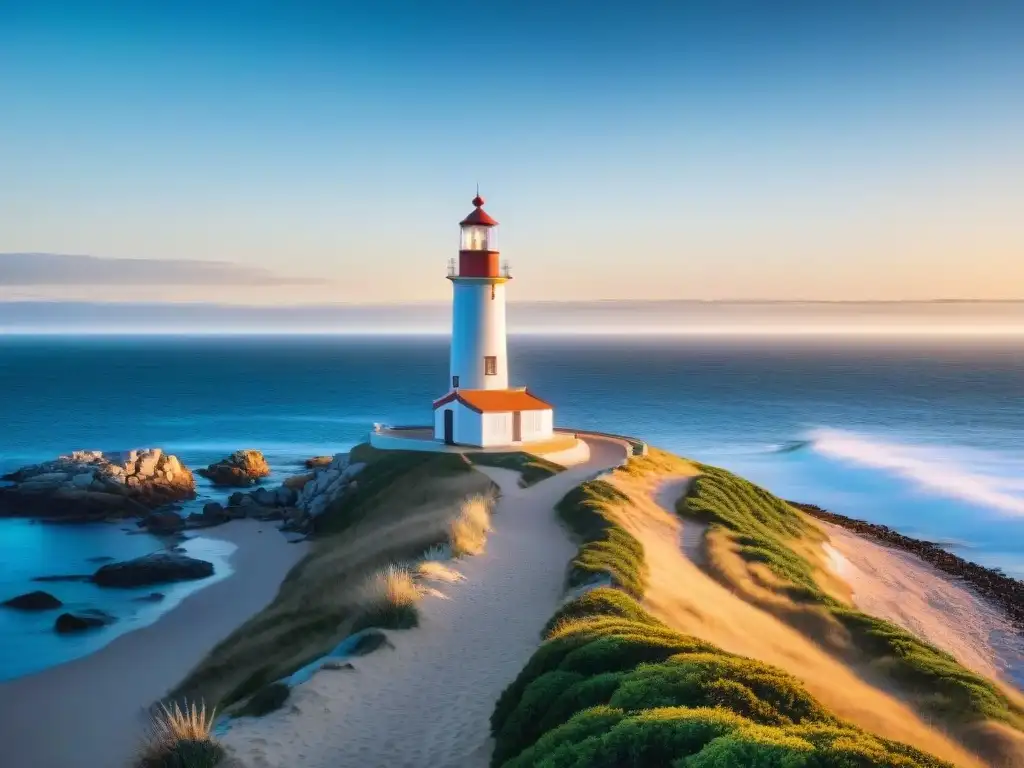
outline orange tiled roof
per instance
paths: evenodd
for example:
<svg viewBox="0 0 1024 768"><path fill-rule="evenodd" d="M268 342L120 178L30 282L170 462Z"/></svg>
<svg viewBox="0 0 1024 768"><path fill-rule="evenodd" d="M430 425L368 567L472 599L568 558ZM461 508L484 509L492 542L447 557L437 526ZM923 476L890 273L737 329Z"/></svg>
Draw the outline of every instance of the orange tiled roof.
<svg viewBox="0 0 1024 768"><path fill-rule="evenodd" d="M476 412L500 412L546 410L552 409L552 405L534 396L525 389L485 390L470 390L462 389L450 393L446 396L433 403L435 409L447 403L457 400Z"/></svg>

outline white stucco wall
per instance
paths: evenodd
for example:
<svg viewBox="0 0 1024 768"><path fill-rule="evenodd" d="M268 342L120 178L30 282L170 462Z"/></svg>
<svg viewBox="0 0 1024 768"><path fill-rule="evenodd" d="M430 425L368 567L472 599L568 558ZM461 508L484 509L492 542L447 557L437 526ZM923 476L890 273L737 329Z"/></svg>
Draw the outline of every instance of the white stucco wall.
<svg viewBox="0 0 1024 768"><path fill-rule="evenodd" d="M459 376L459 389L508 389L508 378L505 297L505 284L465 278L453 280L453 319L450 360L450 376ZM487 355L497 357L497 375L485 375L484 359Z"/></svg>
<svg viewBox="0 0 1024 768"><path fill-rule="evenodd" d="M483 440L482 445L486 447L507 445L512 442L512 412L493 412L483 414Z"/></svg>
<svg viewBox="0 0 1024 768"><path fill-rule="evenodd" d="M547 439L552 436L553 416L553 411L550 409L537 411L522 411L522 417L521 430L523 443Z"/></svg>

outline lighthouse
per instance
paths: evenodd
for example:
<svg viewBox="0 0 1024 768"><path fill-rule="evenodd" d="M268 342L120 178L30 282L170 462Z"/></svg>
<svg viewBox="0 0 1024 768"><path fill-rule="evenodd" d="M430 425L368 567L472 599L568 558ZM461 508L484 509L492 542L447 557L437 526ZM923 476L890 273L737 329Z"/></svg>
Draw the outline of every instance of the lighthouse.
<svg viewBox="0 0 1024 768"><path fill-rule="evenodd" d="M509 388L505 295L511 276L507 265L502 266L495 236L498 223L483 208L485 201L478 193L472 201L474 210L460 222L460 243L458 259L450 259L448 273L453 289L452 324L448 393L434 402L434 438L445 443L480 447L513 446L551 438L553 430L553 407L523 387Z"/></svg>

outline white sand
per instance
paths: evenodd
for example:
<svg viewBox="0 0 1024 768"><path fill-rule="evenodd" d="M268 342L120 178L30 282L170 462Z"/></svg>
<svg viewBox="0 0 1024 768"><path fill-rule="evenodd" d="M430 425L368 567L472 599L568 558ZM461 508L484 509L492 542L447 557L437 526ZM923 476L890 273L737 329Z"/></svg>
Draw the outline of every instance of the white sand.
<svg viewBox="0 0 1024 768"><path fill-rule="evenodd" d="M289 544L272 524L242 519L202 532L203 536L226 540L237 546L230 559L232 575L190 595L155 623L123 635L92 655L0 685L0 764L30 768L120 768L128 763L145 732L145 709L183 679L214 645L273 599L284 576L306 552L306 544Z"/></svg>
<svg viewBox="0 0 1024 768"><path fill-rule="evenodd" d="M490 757L489 718L499 694L516 676L540 642L539 633L562 599L566 565L576 550L553 513L553 506L569 489L602 468L617 465L625 458L625 447L609 440L590 439L591 461L526 489L519 489L515 472L482 467L503 488L484 555L459 561L456 567L467 577L459 583L436 585L446 598L427 597L421 605L421 627L388 633L394 647L352 660L356 671L324 670L294 689L285 707L260 719L238 719L222 741L234 751L237 763L252 768L364 768L368 766L434 768L487 766Z"/></svg>
<svg viewBox="0 0 1024 768"><path fill-rule="evenodd" d="M832 569L850 585L856 607L864 612L893 622L951 654L963 665L985 676L1011 682L1024 674L1024 639L999 609L982 598L968 587L913 554L889 547L835 525L816 521L829 535L832 544L826 547Z"/></svg>

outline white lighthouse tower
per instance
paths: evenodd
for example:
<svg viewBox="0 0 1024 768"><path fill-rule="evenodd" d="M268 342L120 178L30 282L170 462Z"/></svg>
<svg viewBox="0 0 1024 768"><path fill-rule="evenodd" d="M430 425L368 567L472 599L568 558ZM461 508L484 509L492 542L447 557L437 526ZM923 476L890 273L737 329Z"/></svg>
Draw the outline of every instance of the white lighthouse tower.
<svg viewBox="0 0 1024 768"><path fill-rule="evenodd" d="M495 232L498 222L483 210L484 199L478 195L473 199L474 210L460 222L461 238L458 261L450 260L448 278L453 284L453 303L449 393L434 402L434 437L447 443L485 447L521 444L550 438L553 428L553 410L551 405L535 397L525 388L509 388L505 300L506 287L511 279L507 265L500 268Z"/></svg>

